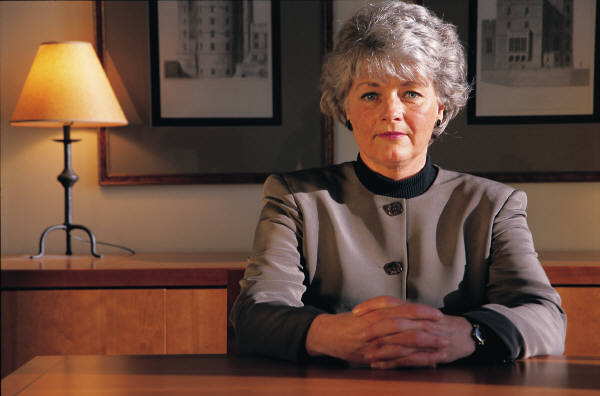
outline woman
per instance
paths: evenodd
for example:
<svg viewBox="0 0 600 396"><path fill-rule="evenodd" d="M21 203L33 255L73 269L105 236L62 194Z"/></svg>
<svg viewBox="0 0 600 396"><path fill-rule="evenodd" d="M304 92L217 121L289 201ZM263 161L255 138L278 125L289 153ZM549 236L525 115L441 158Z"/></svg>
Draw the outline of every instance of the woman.
<svg viewBox="0 0 600 396"><path fill-rule="evenodd" d="M378 368L431 365L467 358L491 361L502 361L542 354L559 354L563 352L566 320L558 294L552 289L536 255L526 220L526 195L522 192L489 180L441 169L430 162L426 149L465 104L469 89L465 76L465 58L454 27L447 24L422 7L397 1L362 8L341 28L335 49L323 66L321 109L351 128L359 148L357 161L324 168L270 176L264 186L264 206L257 226L253 251L242 283L242 291L232 311L239 351L296 360L317 356L329 356Z"/></svg>

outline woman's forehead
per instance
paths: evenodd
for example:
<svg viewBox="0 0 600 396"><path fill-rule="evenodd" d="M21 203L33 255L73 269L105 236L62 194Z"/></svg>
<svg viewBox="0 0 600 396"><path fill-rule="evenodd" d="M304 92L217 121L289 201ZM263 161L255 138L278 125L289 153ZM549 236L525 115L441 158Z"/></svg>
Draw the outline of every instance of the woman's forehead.
<svg viewBox="0 0 600 396"><path fill-rule="evenodd" d="M353 77L352 85L356 87L361 86L369 86L374 87L387 85L408 86L420 86L427 87L432 85L430 80L420 76L416 78L413 76L400 76L393 74L381 72L377 73L359 72Z"/></svg>
<svg viewBox="0 0 600 396"><path fill-rule="evenodd" d="M422 73L420 69L417 65L410 61L402 62L395 62L390 59L383 60L381 59L364 59L357 64L356 71L352 81L363 80L374 80L385 83L400 80L405 84L414 84L427 86L431 84L431 79Z"/></svg>

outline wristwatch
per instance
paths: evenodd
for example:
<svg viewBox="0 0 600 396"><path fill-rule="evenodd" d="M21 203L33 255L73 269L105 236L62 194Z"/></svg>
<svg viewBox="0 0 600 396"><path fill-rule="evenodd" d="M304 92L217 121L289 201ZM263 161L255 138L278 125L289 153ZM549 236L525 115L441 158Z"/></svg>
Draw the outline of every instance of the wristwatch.
<svg viewBox="0 0 600 396"><path fill-rule="evenodd" d="M482 332L478 323L472 323L472 329L471 336L475 344L475 346L476 350L481 349L485 344L485 338L483 332Z"/></svg>

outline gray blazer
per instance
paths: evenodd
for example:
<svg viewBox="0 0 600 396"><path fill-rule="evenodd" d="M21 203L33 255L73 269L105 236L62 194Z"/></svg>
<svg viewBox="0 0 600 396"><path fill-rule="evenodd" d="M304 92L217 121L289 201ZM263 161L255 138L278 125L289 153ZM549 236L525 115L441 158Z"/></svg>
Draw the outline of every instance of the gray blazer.
<svg viewBox="0 0 600 396"><path fill-rule="evenodd" d="M257 226L252 254L231 316L240 352L296 359L303 353L306 333L314 317L322 312L341 313L372 297L390 295L440 308L448 314L476 317L482 311L493 311L509 320L521 335L523 348L517 355L524 357L563 353L567 319L560 305L560 297L551 286L535 252L532 237L526 221L526 196L523 192L490 180L440 169L433 184L425 193L410 199L395 198L373 194L358 179L351 162L331 167L270 176L264 186L264 206Z"/></svg>

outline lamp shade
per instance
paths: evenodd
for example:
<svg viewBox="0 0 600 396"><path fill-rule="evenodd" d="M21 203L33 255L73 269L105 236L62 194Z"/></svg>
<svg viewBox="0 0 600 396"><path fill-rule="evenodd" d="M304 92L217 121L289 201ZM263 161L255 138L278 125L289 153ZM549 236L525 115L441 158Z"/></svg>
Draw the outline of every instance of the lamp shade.
<svg viewBox="0 0 600 396"><path fill-rule="evenodd" d="M18 126L51 127L61 127L67 124L74 128L83 127L119 126L127 124L127 120L113 91L92 45L88 42L68 41L66 42L47 42L40 45L11 119L11 125Z"/></svg>

